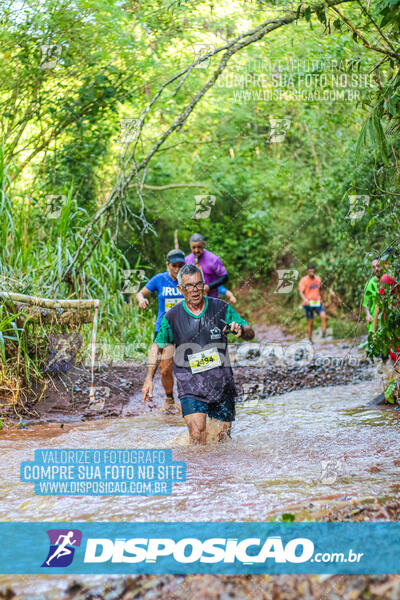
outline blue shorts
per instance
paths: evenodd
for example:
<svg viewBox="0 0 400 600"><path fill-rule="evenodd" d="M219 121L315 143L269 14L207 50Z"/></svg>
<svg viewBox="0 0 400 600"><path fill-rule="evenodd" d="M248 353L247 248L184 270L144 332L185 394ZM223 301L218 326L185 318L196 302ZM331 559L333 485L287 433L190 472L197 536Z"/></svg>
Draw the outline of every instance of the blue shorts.
<svg viewBox="0 0 400 600"><path fill-rule="evenodd" d="M209 417L226 422L231 422L235 420L235 399L231 397L216 403L207 403L194 397L186 396L180 399L181 403L183 417L190 414L199 413L207 414Z"/></svg>
<svg viewBox="0 0 400 600"><path fill-rule="evenodd" d="M321 302L320 306L310 306L306 305L302 308L304 308L307 320L312 320L314 315L314 311L318 316L322 313L320 312L325 312L325 308Z"/></svg>

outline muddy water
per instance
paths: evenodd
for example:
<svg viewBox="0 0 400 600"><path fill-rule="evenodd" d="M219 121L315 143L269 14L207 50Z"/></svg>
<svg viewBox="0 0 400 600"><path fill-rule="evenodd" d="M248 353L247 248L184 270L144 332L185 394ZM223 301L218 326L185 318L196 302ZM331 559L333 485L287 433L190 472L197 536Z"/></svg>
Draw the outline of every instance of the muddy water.
<svg viewBox="0 0 400 600"><path fill-rule="evenodd" d="M168 416L155 412L135 417L63 425L42 425L5 434L0 441L1 457L0 468L2 499L0 521L46 520L137 521L264 520L297 507L324 506L341 500L369 496L390 496L395 494L400 474L398 459L400 448L398 432L400 411L366 405L369 400L381 391L380 382L369 382L359 384L297 391L261 401L255 406L239 406L232 440L225 444L196 447L185 445L186 438L184 422L179 416ZM19 465L21 460L33 460L34 449L41 448L109 447L130 448L173 448L173 459L187 461L187 481L174 487L174 495L167 497L78 497L70 498L33 496L33 484L19 483ZM11 586L22 599L27 592L32 597L62 598L61 588L74 579L85 581L85 577L0 576L0 587ZM93 584L103 581L104 576L90 577Z"/></svg>
<svg viewBox="0 0 400 600"><path fill-rule="evenodd" d="M396 410L367 406L366 402L381 390L378 383L366 382L361 384L302 390L260 401L256 407L239 407L231 441L222 445L210 445L203 448L187 446L183 419L178 416L168 416L155 412L136 417L63 425L56 424L39 426L5 435L0 439L1 458L0 468L2 496L8 499L0 504L0 521L47 520L151 520L155 521L196 520L255 520L264 519L295 504L322 503L334 498L390 494L400 476L400 467L395 467L400 451L398 431L400 414ZM22 460L33 460L34 449L49 448L113 448L173 448L173 459L187 462L187 482L174 485L174 494L166 497L59 497L33 496L33 484L19 482L19 465Z"/></svg>

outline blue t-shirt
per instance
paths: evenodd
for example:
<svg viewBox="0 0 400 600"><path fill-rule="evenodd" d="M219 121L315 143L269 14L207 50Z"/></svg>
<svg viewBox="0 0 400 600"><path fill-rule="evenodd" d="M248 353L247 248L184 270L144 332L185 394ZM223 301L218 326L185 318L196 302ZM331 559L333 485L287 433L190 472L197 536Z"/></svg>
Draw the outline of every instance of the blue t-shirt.
<svg viewBox="0 0 400 600"><path fill-rule="evenodd" d="M183 300L184 297L177 288L178 284L178 280L173 280L168 272L160 273L152 277L145 285L146 288L153 293L157 290L158 300L158 311L155 328L155 331L158 332L162 318L167 311L178 302Z"/></svg>

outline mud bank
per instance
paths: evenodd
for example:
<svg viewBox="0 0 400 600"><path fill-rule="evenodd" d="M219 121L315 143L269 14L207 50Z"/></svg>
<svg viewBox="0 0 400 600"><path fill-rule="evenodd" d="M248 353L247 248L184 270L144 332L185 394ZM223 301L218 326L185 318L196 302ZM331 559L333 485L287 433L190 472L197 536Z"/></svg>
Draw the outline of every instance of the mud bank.
<svg viewBox="0 0 400 600"><path fill-rule="evenodd" d="M131 577L121 577L110 579L94 585L86 585L83 578L69 579L70 583L65 582L62 597L69 600L189 600L223 600L227 599L240 600L246 599L259 600L296 600L301 599L314 600L367 600L400 598L400 575L394 575L261 575L190 575L186 576L158 575L151 576L139 575ZM10 587L0 591L0 598L10 600L29 597L17 594ZM31 600L37 600L43 596L30 596ZM48 599L55 597L49 594Z"/></svg>
<svg viewBox="0 0 400 600"><path fill-rule="evenodd" d="M90 370L76 366L66 374L59 374L48 377L34 389L36 396L27 402L21 414L23 420L19 426L24 427L33 424L51 422L75 422L114 417L141 415L148 409L143 406L141 399L141 387L144 381L146 368L144 364L117 366L112 365L96 370L95 377L96 394L100 402L92 407L89 403L90 381ZM352 361L339 358L334 361L317 357L305 365L298 364L279 365L272 361L263 364L255 357L233 362L234 377L239 396L238 403L245 403L255 397L266 398L295 390L325 386L353 383L369 379L373 377L370 363L363 359ZM161 408L164 401L164 393L158 373L155 378L154 399L153 404L156 410ZM239 366L244 362L247 366Z"/></svg>
<svg viewBox="0 0 400 600"><path fill-rule="evenodd" d="M246 343L230 343L229 351L240 403L271 397L295 390L352 383L369 379L374 376L374 370L360 346L361 339L346 339L340 340L316 339L313 346L306 340L299 341L276 326L256 325L256 342ZM55 422L66 423L117 417L141 415L148 410L141 402L141 390L146 370L145 361L139 362L132 357L124 362L97 363L95 370L96 403L90 406L89 399L91 380L91 371L88 365L77 364L66 372L46 374L26 392L23 406L18 406L18 416L11 404L8 411L2 407L3 417L23 428L32 424ZM156 411L163 406L165 393L161 385L160 375L158 371L155 377L153 406Z"/></svg>
<svg viewBox="0 0 400 600"><path fill-rule="evenodd" d="M383 498L382 499L370 498L365 498L358 500L353 500L351 503L347 503L342 506L330 507L325 510L313 515L316 520L335 522L391 521L400 521L400 500ZM397 487L400 489L400 485Z"/></svg>

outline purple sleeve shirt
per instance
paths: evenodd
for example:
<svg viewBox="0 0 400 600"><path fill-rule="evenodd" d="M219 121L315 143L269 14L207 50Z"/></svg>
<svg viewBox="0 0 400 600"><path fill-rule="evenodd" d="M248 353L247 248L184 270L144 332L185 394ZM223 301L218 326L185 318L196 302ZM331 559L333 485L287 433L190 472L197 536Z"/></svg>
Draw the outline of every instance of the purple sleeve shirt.
<svg viewBox="0 0 400 600"><path fill-rule="evenodd" d="M201 268L204 278L206 284L210 284L218 278L227 274L227 271L219 257L211 252L205 249L203 254L200 258L197 265ZM185 259L186 264L196 264L196 260L192 252ZM211 297L218 298L218 289L210 289L209 296Z"/></svg>

